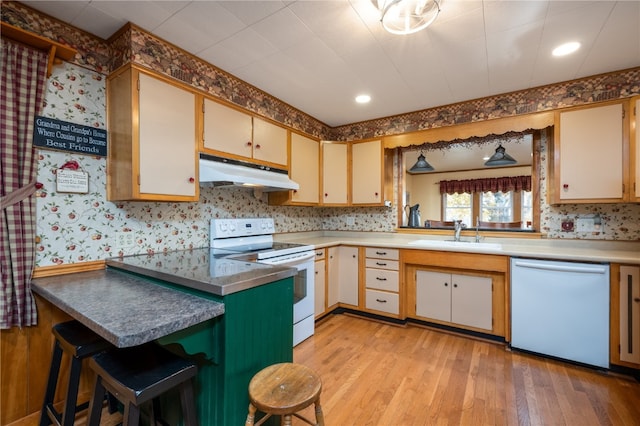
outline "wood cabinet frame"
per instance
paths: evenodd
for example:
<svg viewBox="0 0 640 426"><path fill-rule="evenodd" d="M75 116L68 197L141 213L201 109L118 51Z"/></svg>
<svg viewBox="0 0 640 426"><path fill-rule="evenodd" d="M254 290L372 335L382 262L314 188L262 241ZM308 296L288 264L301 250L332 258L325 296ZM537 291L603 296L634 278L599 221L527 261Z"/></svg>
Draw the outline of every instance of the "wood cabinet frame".
<svg viewBox="0 0 640 426"><path fill-rule="evenodd" d="M450 252L403 249L401 253L401 269L403 273L405 304L405 317L424 320L435 323L487 334L487 330L441 321L419 317L416 313L416 271L421 270L486 277L491 278L493 283L492 300L492 306L493 328L490 334L510 340L510 334L509 315L510 311L509 300L509 257L500 255L489 255L455 252L455 256Z"/></svg>

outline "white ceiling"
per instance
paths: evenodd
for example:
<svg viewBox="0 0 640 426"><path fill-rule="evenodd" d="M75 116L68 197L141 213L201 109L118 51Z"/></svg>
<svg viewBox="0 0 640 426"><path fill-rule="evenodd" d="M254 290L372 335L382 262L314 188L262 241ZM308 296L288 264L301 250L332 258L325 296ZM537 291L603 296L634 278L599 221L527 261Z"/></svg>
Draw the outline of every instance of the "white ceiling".
<svg viewBox="0 0 640 426"><path fill-rule="evenodd" d="M129 21L251 84L331 126L353 123L613 71L640 66L640 1L546 1L442 0L440 16L427 30L408 36L391 35L382 29L377 11L369 0L313 1L166 1L162 0L128 1L81 0L77 1L22 1L32 7L105 39ZM583 44L576 54L562 58L551 57L551 51L557 44L575 40ZM369 93L373 100L367 105L355 104L354 96Z"/></svg>

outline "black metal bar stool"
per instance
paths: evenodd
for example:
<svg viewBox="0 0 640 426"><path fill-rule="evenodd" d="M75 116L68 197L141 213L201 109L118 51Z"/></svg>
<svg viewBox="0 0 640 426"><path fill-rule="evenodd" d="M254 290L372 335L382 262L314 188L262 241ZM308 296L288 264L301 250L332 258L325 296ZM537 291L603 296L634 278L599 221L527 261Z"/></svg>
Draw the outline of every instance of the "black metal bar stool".
<svg viewBox="0 0 640 426"><path fill-rule="evenodd" d="M87 403L76 405L82 363L84 359L110 348L112 345L76 320L57 324L51 328L55 339L47 386L40 416L40 426L46 426L52 424L67 426L73 425L76 413L88 407ZM58 379L63 352L71 356L71 363L67 393L62 413L58 412L53 405Z"/></svg>
<svg viewBox="0 0 640 426"><path fill-rule="evenodd" d="M181 357L154 343L150 343L139 346L113 350L100 353L91 358L89 364L97 375L94 391L90 400L88 426L98 426L100 422L102 401L107 391L124 405L123 426L137 426L140 419L140 405L150 401L154 401L150 414L151 418L150 424L155 425L159 405L154 400L162 394L176 387L179 389L182 408L182 413L185 426L197 426L197 414L192 381L197 372L196 363Z"/></svg>

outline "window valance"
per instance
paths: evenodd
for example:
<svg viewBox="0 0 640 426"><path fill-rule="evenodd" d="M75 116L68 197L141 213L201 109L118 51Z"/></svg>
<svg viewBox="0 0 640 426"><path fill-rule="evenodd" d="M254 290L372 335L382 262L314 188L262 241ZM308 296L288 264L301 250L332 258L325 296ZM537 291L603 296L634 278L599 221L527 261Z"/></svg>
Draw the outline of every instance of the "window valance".
<svg viewBox="0 0 640 426"><path fill-rule="evenodd" d="M509 177L485 178L476 179L440 181L440 194L446 194L484 192L498 192L521 191L531 191L531 176L511 176Z"/></svg>

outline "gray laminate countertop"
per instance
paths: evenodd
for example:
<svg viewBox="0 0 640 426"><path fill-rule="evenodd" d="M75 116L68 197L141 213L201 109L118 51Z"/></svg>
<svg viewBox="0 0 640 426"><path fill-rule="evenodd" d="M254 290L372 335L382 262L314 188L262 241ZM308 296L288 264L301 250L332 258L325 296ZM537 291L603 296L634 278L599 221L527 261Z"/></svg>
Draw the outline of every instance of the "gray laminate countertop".
<svg viewBox="0 0 640 426"><path fill-rule="evenodd" d="M200 323L224 314L224 304L219 302L163 286L141 277L125 272L112 269L101 270L34 279L32 283L33 291L88 327L117 347L127 347L139 345Z"/></svg>
<svg viewBox="0 0 640 426"><path fill-rule="evenodd" d="M199 248L200 249L182 250L130 256L108 259L106 263L108 267L122 269L219 296L224 296L234 293L294 276L298 272L295 268L283 266L270 265L228 257L242 254L217 249Z"/></svg>

